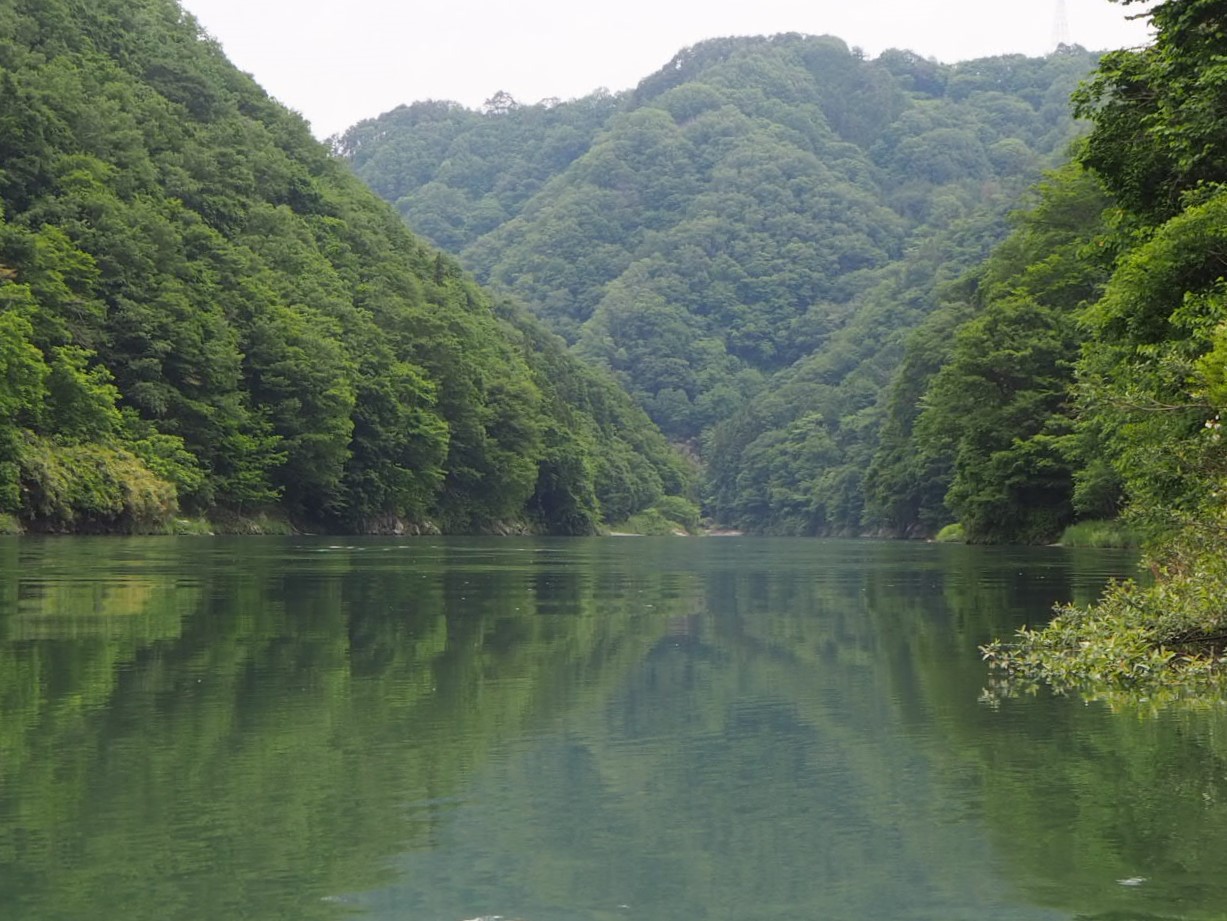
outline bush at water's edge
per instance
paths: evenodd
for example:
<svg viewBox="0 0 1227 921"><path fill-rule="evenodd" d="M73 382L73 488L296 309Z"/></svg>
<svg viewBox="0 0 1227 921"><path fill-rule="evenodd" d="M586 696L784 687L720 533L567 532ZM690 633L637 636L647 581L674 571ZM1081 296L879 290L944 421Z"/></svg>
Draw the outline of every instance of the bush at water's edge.
<svg viewBox="0 0 1227 921"><path fill-rule="evenodd" d="M935 542L952 543L961 543L966 542L965 530L962 524L958 523L954 523L942 527L934 538Z"/></svg>
<svg viewBox="0 0 1227 921"><path fill-rule="evenodd" d="M1119 520L1097 520L1077 523L1066 528L1058 542L1062 547L1101 548L1131 548L1140 546L1139 536Z"/></svg>
<svg viewBox="0 0 1227 921"><path fill-rule="evenodd" d="M1213 540L1192 541L1189 534L1150 554L1146 563L1155 580L1147 586L1133 579L1111 585L1098 602L1088 607L1060 606L1054 619L1040 630L1021 629L1009 644L996 641L980 649L998 678L991 694L1011 694L1046 684L1059 693L1078 693L1090 699L1104 699L1114 706L1155 708L1172 701L1185 701L1201 706L1221 705L1227 680L1227 613L1221 600L1227 596L1227 561Z"/></svg>

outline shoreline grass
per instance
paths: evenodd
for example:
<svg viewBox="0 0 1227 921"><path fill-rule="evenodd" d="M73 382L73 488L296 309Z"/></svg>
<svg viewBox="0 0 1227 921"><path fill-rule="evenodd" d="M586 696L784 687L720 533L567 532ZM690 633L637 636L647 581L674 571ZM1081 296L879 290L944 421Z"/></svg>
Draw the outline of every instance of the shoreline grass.
<svg viewBox="0 0 1227 921"><path fill-rule="evenodd" d="M1137 534L1119 520L1094 520L1076 523L1066 528L1058 541L1059 546L1074 548L1135 548L1141 545Z"/></svg>

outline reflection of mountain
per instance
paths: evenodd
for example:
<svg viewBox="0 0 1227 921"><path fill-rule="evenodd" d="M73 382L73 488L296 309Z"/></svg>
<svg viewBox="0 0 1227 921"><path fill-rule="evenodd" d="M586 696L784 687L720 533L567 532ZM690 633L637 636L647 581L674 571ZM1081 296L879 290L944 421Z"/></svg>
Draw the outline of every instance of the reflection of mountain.
<svg viewBox="0 0 1227 921"><path fill-rule="evenodd" d="M1222 901L1220 789L1227 766L1215 753L1212 722L1124 720L1062 699L1009 703L996 712L975 702L985 676L974 645L1046 610L1049 600L1093 591L1107 568L1128 569L1125 558L916 545L795 541L365 541L343 549L312 540L0 543L0 918L328 918L364 909L372 919L453 919L497 914L537 921L628 918L1058 919L1077 909L1092 917L1212 918ZM1139 888L1115 880L1146 875Z"/></svg>
<svg viewBox="0 0 1227 921"><path fill-rule="evenodd" d="M1089 552L1048 552L1048 567L1020 567L1011 550L969 555L945 574L945 624L936 631L934 617L908 617L906 606L885 599L871 608L882 617L903 615L919 630L907 631L914 644L912 681L897 694L914 708L941 715L932 725L936 732L919 740L939 774L971 782L996 856L994 867L1033 903L1079 913L1077 918L1152 921L1226 918L1227 888L1221 873L1227 837L1227 727L1223 711L1159 715L1108 714L1100 707L1046 696L1004 703L998 711L973 703L984 676L978 669L950 669L936 650L979 644L988 633L1002 637L1010 632L1008 612L1029 596L1033 615L1043 612L1042 598L1087 601L1107 575L1127 573L1128 556ZM1120 881L1146 877L1141 886L1122 885ZM884 634L891 628L875 617ZM996 555L997 566L984 565Z"/></svg>
<svg viewBox="0 0 1227 921"><path fill-rule="evenodd" d="M469 773L486 759L491 748L596 694L643 654L668 619L667 599L656 614L603 588L600 619L592 617L597 566L558 571L542 553L507 554L507 541L474 556L463 551L480 544L371 543L333 552L316 541L23 542L19 567L5 565L0 612L0 918L334 918L347 904L324 897L376 885L389 855L431 843ZM89 600L118 597L141 600L145 607L94 612ZM128 624L168 624L134 640Z"/></svg>
<svg viewBox="0 0 1227 921"><path fill-rule="evenodd" d="M937 757L945 741L918 677L945 670L966 690L958 715L984 713L975 703L983 671L971 651L976 643L1016 622L1017 610L992 606L973 623L969 611L950 613L943 592L1012 590L1021 558L1002 555L986 569L983 551L899 545L756 541L702 554L703 614L676 621L598 711L568 714L556 731L517 744L476 774L437 851L407 855L401 863L402 882L370 898L377 917L446 917L499 912L532 918L617 917L620 904L643 918L1051 918L1050 912L1015 903L979 822L981 777L970 766ZM1044 592L1069 590L1068 556L1033 571L1050 579ZM663 565L694 566L689 552Z"/></svg>

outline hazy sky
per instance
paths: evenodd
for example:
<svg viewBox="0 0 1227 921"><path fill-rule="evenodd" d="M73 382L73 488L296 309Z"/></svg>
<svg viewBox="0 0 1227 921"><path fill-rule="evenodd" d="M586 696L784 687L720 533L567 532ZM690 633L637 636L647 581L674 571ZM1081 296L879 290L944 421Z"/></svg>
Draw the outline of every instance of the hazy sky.
<svg viewBox="0 0 1227 921"><path fill-rule="evenodd" d="M709 37L793 32L836 35L874 55L889 47L905 48L947 62L1000 53L1044 54L1055 46L1058 0L627 0L587 4L574 0L333 0L181 0L242 70L248 71L274 96L309 119L317 136L324 137L403 103L429 98L454 100L475 108L501 88L525 104L549 97L575 98L602 86L614 92L631 87L666 63L680 49ZM1146 41L1145 25L1125 19L1137 6L1123 7L1106 0L1064 0L1069 40L1095 50L1133 45Z"/></svg>

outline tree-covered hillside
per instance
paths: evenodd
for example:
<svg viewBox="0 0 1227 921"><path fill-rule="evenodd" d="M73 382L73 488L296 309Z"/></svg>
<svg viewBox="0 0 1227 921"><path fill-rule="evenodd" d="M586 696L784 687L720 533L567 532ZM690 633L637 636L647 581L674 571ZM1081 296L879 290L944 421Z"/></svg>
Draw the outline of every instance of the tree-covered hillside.
<svg viewBox="0 0 1227 921"><path fill-rule="evenodd" d="M570 342L577 353L612 370L670 437L696 445L708 464L707 506L721 520L748 528L805 533L859 530L879 524L864 508L864 481L885 409L885 385L902 357L904 334L935 308L938 291L980 260L1005 230L1003 216L1043 167L1057 165L1076 134L1068 96L1095 64L1094 54L1067 47L1046 58L1000 57L945 66L896 49L869 60L836 38L793 35L713 40L687 49L629 93L522 106L502 93L478 113L440 101L416 103L354 126L335 142L362 178L397 207L410 225L457 252L478 277L512 293Z"/></svg>
<svg viewBox="0 0 1227 921"><path fill-rule="evenodd" d="M962 282L966 297L948 297L914 336L896 382L880 451L870 472L870 503L898 526L956 518L974 541L1039 541L1055 539L1074 518L1109 519L1125 508L1142 535L1161 539L1192 525L1214 537L1221 475L1219 432L1226 354L1222 297L1227 209L1222 188L1227 179L1226 123L1216 82L1227 47L1226 4L1209 0L1167 0L1148 13L1158 35L1153 47L1109 53L1073 101L1091 126L1070 164L1034 189L1010 236Z"/></svg>
<svg viewBox="0 0 1227 921"><path fill-rule="evenodd" d="M1077 426L1072 389L1075 365L1086 334L1080 311L1098 295L1109 276L1116 247L1109 245L1108 197L1096 179L1073 164L1051 174L1026 200L1031 206L1014 215L1012 232L984 261L947 292L910 339L892 384L880 440L865 482L869 513L895 530L931 533L948 521L960 521L969 539L979 542L1053 542L1075 518L1105 519L1116 516L1120 500L1119 482L1105 461L1101 441L1089 428Z"/></svg>
<svg viewBox="0 0 1227 921"><path fill-rule="evenodd" d="M1227 663L1226 465L1221 436L1227 401L1227 126L1222 89L1227 75L1227 1L1164 0L1145 11L1157 37L1151 46L1109 53L1074 97L1075 110L1089 121L1089 134L1075 146L1073 161L1033 189L1007 238L954 288L912 336L890 392L887 417L866 482L871 511L901 529L957 519L971 541L1054 541L1075 518L1090 526L1119 515L1144 543L1151 580L1114 586L1091 608L1067 608L1042 631L1022 631L1015 645L986 647L986 657L1024 685L1042 678L1062 690L1078 689L1148 708L1195 689L1197 700L1221 699Z"/></svg>
<svg viewBox="0 0 1227 921"><path fill-rule="evenodd" d="M587 532L687 490L687 467L614 381L583 366L553 337L511 305L496 303L449 258L422 243L288 112L233 66L174 0L0 0L0 514L36 529L157 529L175 514L247 515L271 510L312 526L363 530L430 521L456 531L508 522L563 533Z"/></svg>

